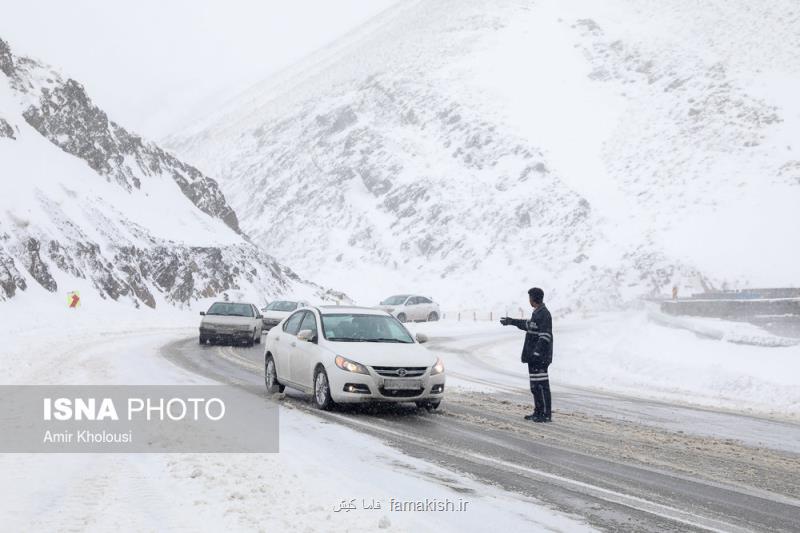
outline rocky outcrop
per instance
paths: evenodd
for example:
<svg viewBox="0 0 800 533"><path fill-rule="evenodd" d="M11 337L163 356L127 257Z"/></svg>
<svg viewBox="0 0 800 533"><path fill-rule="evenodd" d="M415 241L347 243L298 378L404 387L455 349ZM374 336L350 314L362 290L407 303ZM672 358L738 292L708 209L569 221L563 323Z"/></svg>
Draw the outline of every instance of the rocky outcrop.
<svg viewBox="0 0 800 533"><path fill-rule="evenodd" d="M9 228L11 233L3 233L0 244L0 300L13 297L19 291L28 289L26 277L51 293L68 289L57 284L54 275L56 270L77 279L88 281L102 298L118 301L130 301L136 306L156 307L159 299L180 307L200 298L208 298L233 290L247 290L251 293L269 295L288 294L301 285L314 291L320 300L349 302L345 294L323 288L301 279L297 274L248 242L221 246L191 246L150 237L146 241L154 245L135 244L101 245L84 239L84 235L79 232L74 239L64 235L54 238L42 234L35 228L27 226L23 228Z"/></svg>
<svg viewBox="0 0 800 533"><path fill-rule="evenodd" d="M55 292L58 288L57 284L52 276L46 263L43 262L40 253L41 242L36 239L30 237L24 244L24 249L21 254L21 259L24 266L30 275L44 288L50 292Z"/></svg>
<svg viewBox="0 0 800 533"><path fill-rule="evenodd" d="M240 232L236 214L228 204L217 183L212 179L205 176L197 169L180 161L154 144L145 142L142 138L129 132L108 118L106 114L91 101L82 85L69 78L66 82L43 88L37 104L30 106L23 114L25 120L41 134L66 152L86 161L89 166L100 174L128 189L140 189L141 179L158 174L168 175L176 182L185 196L204 212L223 221L235 231Z"/></svg>
<svg viewBox="0 0 800 533"><path fill-rule="evenodd" d="M12 77L15 69L14 64L14 59L10 49L8 45L4 40L0 39L0 72L3 72L7 77Z"/></svg>
<svg viewBox="0 0 800 533"><path fill-rule="evenodd" d="M0 69L10 79L12 87L27 96L30 104L23 114L24 119L43 136L64 151L85 161L97 173L129 190L141 188L141 180L164 174L173 179L187 198L203 212L221 220L236 232L240 232L238 218L226 200L216 181L206 176L196 168L181 161L155 144L144 140L111 120L103 110L96 106L80 83L73 79L64 79L56 72L30 58L14 56L6 42L0 39ZM0 123L0 137L5 128Z"/></svg>
<svg viewBox="0 0 800 533"><path fill-rule="evenodd" d="M36 285L51 293L73 290L70 280L80 281L77 285L94 287L83 299L95 297L154 308L162 301L182 308L195 300L237 290L270 298L300 291L304 294L317 293L321 301L347 298L302 279L252 243L240 232L238 220L215 181L156 145L126 130L92 102L82 85L29 58L14 56L6 43L0 39L0 83L6 83L19 100L0 110L0 140L13 139L27 150L18 161L36 164L40 150L43 161L66 161L62 151L86 163L62 173L56 163L32 169L0 163L0 173L18 174L20 196L27 203L17 209L13 202L2 203L0 211L0 300L9 299ZM176 232L163 232L149 201L165 206L180 205L179 214L170 220L191 234L175 237ZM223 221L229 228L212 223L202 213ZM90 185L73 183L75 179L97 180ZM50 142L29 142L40 135ZM136 218L140 209L149 213L142 218ZM129 193L118 195L116 185Z"/></svg>
<svg viewBox="0 0 800 533"><path fill-rule="evenodd" d="M27 285L24 279L16 267L14 259L0 247L0 300L8 299L14 296L18 290L27 290Z"/></svg>
<svg viewBox="0 0 800 533"><path fill-rule="evenodd" d="M13 140L16 138L14 134L15 133L13 128L4 118L0 117L0 138L8 138Z"/></svg>

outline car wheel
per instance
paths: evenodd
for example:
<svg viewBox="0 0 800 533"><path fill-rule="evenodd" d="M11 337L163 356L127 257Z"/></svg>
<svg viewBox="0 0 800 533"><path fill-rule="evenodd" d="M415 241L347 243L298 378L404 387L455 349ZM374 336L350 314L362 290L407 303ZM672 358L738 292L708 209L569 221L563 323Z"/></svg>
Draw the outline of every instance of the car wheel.
<svg viewBox="0 0 800 533"><path fill-rule="evenodd" d="M428 316L428 321L438 321L439 318L438 313L434 312L431 312Z"/></svg>
<svg viewBox="0 0 800 533"><path fill-rule="evenodd" d="M406 314L405 313L401 313L397 315L397 319L402 323L405 323L407 320Z"/></svg>
<svg viewBox="0 0 800 533"><path fill-rule="evenodd" d="M206 343L206 338L202 336L200 336L199 339L199 344L201 345L205 345Z"/></svg>
<svg viewBox="0 0 800 533"><path fill-rule="evenodd" d="M261 336L262 332L259 330L255 330L255 336L254 340L255 344L260 344L261 342Z"/></svg>
<svg viewBox="0 0 800 533"><path fill-rule="evenodd" d="M330 410L334 407L334 402L331 397L330 392L330 387L326 371L322 368L317 370L314 379L314 402L319 409L326 410Z"/></svg>
<svg viewBox="0 0 800 533"><path fill-rule="evenodd" d="M273 358L270 354L266 359L265 364L265 385L268 393L272 394L285 391L285 386L279 383L277 376L277 372Z"/></svg>

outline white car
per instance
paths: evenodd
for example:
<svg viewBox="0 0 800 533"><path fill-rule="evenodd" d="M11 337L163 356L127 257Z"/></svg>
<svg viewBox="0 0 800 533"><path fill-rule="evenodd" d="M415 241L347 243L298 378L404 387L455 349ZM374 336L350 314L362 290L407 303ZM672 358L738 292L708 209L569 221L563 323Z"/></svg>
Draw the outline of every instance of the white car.
<svg viewBox="0 0 800 533"><path fill-rule="evenodd" d="M309 302L301 301L278 300L269 303L267 306L261 309L263 316L263 326L264 330L268 331L297 309L310 306Z"/></svg>
<svg viewBox="0 0 800 533"><path fill-rule="evenodd" d="M269 393L281 392L288 386L313 395L314 402L320 409L331 409L336 403L379 402L414 402L420 407L434 409L438 407L444 394L445 376L443 362L420 344L428 340L421 333L414 338L398 319L383 311L372 308L322 306L298 310L267 334L265 342L265 384Z"/></svg>
<svg viewBox="0 0 800 533"><path fill-rule="evenodd" d="M397 317L401 322L414 321L436 321L441 317L439 305L430 298L424 296L403 294L392 296L382 301L377 308L384 310Z"/></svg>
<svg viewBox="0 0 800 533"><path fill-rule="evenodd" d="M216 302L210 306L207 312L201 312L202 319L199 329L199 343L205 345L207 341L212 344L219 343L243 343L250 346L261 342L262 328L262 317L255 305L249 303L229 302Z"/></svg>

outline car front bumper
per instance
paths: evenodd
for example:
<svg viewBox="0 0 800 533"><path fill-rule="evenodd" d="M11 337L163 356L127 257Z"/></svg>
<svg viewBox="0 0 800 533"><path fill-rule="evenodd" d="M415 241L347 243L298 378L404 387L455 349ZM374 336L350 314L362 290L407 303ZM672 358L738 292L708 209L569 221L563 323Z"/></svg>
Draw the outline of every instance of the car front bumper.
<svg viewBox="0 0 800 533"><path fill-rule="evenodd" d="M280 323L282 319L268 319L264 318L266 319L262 319L263 329L264 331L268 331L279 324Z"/></svg>
<svg viewBox="0 0 800 533"><path fill-rule="evenodd" d="M199 328L199 335L209 341L223 343L228 342L232 343L239 342L246 342L252 338L252 332L248 330L225 330L206 328Z"/></svg>
<svg viewBox="0 0 800 533"><path fill-rule="evenodd" d="M417 380L421 382L419 388L412 390L390 390L384 387L386 379L370 369L370 375L344 371L337 367L328 371L331 390L331 396L336 403L389 402L399 402L436 401L443 399L446 379L444 373L431 376L428 369L422 377L406 378L411 381Z"/></svg>

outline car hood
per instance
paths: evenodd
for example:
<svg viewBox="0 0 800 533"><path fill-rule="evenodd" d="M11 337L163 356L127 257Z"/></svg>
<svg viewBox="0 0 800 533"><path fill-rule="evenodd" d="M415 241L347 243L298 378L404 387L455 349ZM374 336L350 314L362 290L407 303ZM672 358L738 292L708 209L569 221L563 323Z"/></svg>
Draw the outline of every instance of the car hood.
<svg viewBox="0 0 800 533"><path fill-rule="evenodd" d="M403 306L401 304L393 305L380 304L382 305L374 306L378 309L384 310L390 312L396 308L398 307L402 307Z"/></svg>
<svg viewBox="0 0 800 533"><path fill-rule="evenodd" d="M252 318L232 316L212 315L206 315L201 321L201 325L207 326L220 325L249 325Z"/></svg>
<svg viewBox="0 0 800 533"><path fill-rule="evenodd" d="M384 343L370 342L328 342L327 346L335 353L359 363L369 366L424 366L428 367L435 364L438 357L419 344Z"/></svg>
<svg viewBox="0 0 800 533"><path fill-rule="evenodd" d="M288 316L292 312L284 311L269 310L262 313L264 318L273 319L282 319Z"/></svg>

